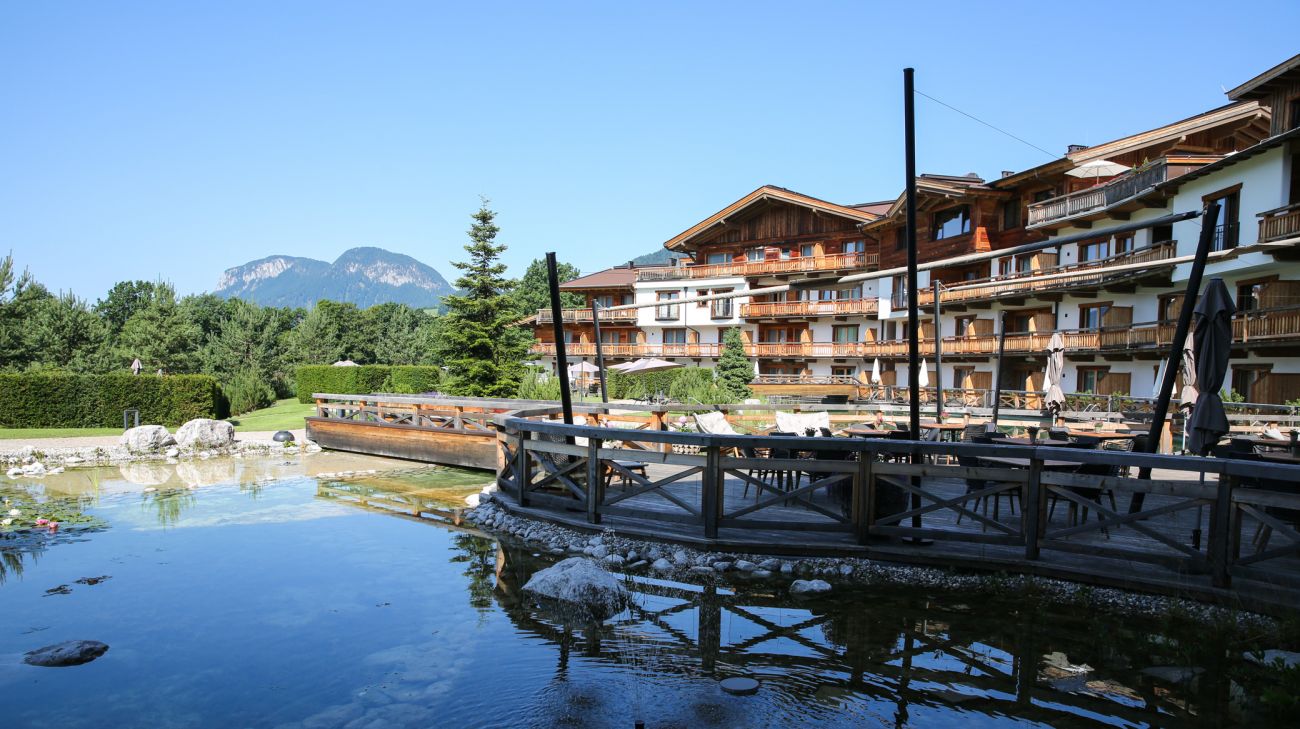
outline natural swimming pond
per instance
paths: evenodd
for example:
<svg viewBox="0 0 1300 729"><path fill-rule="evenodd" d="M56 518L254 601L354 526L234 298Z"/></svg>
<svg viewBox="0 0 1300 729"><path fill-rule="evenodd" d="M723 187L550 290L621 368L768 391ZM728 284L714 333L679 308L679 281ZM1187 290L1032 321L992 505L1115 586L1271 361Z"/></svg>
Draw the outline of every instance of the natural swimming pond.
<svg viewBox="0 0 1300 729"><path fill-rule="evenodd" d="M521 597L522 584L550 559L454 525L454 509L490 475L333 454L278 459L224 460L77 470L41 480L0 481L13 509L57 512L63 521L58 532L8 531L0 540L0 720L3 726L297 727L632 727L640 719L649 727L908 726L1287 726L1296 680L1243 657L1251 647L1286 647L1186 620L1121 617L1076 607L1056 607L1021 596L838 587L829 597L793 601L780 582L685 583L634 576L635 608L598 625L565 625ZM110 650L92 663L65 669L24 666L25 651L71 639L102 640ZM728 696L717 679L737 675L757 677L763 684L754 696Z"/></svg>

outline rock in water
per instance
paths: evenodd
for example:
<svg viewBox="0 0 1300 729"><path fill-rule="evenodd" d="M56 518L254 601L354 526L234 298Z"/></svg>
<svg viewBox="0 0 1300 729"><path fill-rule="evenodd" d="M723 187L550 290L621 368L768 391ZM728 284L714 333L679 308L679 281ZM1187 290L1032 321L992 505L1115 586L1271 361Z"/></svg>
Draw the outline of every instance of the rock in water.
<svg viewBox="0 0 1300 729"><path fill-rule="evenodd" d="M120 438L119 443L132 453L151 453L168 446L175 444L175 440L165 427L158 425L146 425L128 429Z"/></svg>
<svg viewBox="0 0 1300 729"><path fill-rule="evenodd" d="M829 592L832 588L828 582L817 579L813 580L795 580L791 585L789 590L792 595L803 595Z"/></svg>
<svg viewBox="0 0 1300 729"><path fill-rule="evenodd" d="M94 660L102 655L108 650L109 645L96 641L75 640L44 647L26 653L24 662L30 665L48 667L62 667L80 665Z"/></svg>
<svg viewBox="0 0 1300 729"><path fill-rule="evenodd" d="M204 448L226 447L234 443L234 427L229 422L201 418L189 421L180 427L176 434L176 441L181 447Z"/></svg>
<svg viewBox="0 0 1300 729"><path fill-rule="evenodd" d="M524 586L525 591L560 603L573 614L601 619L620 612L628 601L627 590L613 575L602 569L593 561L579 557L571 557L534 574Z"/></svg>

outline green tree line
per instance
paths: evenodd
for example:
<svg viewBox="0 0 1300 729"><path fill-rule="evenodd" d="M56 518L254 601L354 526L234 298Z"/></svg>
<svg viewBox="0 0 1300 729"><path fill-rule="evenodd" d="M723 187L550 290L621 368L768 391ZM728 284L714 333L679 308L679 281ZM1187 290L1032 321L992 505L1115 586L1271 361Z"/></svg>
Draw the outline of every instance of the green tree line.
<svg viewBox="0 0 1300 729"><path fill-rule="evenodd" d="M234 412L244 412L291 394L296 366L350 360L360 364L441 366L448 372L441 389L450 394L469 396L515 396L520 386L533 333L516 322L533 313L547 294L543 263L534 260L522 282L506 278L493 212L484 199L469 231L468 260L454 264L462 273L455 283L459 293L445 298L445 314L390 302L361 309L354 304L323 300L309 308L267 307L237 299L225 299L209 293L178 296L171 283L138 280L118 282L93 304L70 293L53 293L25 271L18 273L11 253L0 261L0 372L60 371L93 375L127 371L138 358L145 373L213 375L222 385ZM566 280L577 275L575 267L565 267Z"/></svg>

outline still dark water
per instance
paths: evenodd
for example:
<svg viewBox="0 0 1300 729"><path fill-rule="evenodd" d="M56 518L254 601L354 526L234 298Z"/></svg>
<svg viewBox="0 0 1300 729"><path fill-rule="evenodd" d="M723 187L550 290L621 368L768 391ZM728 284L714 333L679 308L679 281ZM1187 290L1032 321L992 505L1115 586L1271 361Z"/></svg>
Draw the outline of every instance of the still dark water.
<svg viewBox="0 0 1300 729"><path fill-rule="evenodd" d="M30 539L0 536L0 727L633 727L726 727L1283 726L1276 675L1241 659L1248 643L1223 632L1181 623L1115 617L1003 597L844 588L828 599L793 602L776 583L697 585L637 578L637 607L600 625L564 625L521 599L520 586L546 561L525 551L411 515L447 509L484 477L444 470L413 470L340 482L297 466L249 478L253 464L236 464L229 475L196 488L134 485L116 472L93 472L93 488L69 490L59 482L6 482L5 496L60 496L70 508L100 520L96 531ZM60 669L28 667L20 657L33 648L70 639L103 640L111 650L92 664ZM758 695L734 698L718 690L717 679L740 674L762 679ZM93 586L77 579L109 576ZM45 594L63 584L70 592Z"/></svg>

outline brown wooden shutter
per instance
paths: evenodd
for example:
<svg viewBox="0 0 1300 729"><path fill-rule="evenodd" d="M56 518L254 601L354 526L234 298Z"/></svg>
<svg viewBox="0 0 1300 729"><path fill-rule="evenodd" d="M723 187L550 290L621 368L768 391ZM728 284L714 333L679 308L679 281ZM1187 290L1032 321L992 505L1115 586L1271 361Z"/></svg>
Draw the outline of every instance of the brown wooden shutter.
<svg viewBox="0 0 1300 729"><path fill-rule="evenodd" d="M1120 307L1110 306L1102 316L1102 324L1104 327L1125 326L1133 323L1133 307Z"/></svg>

